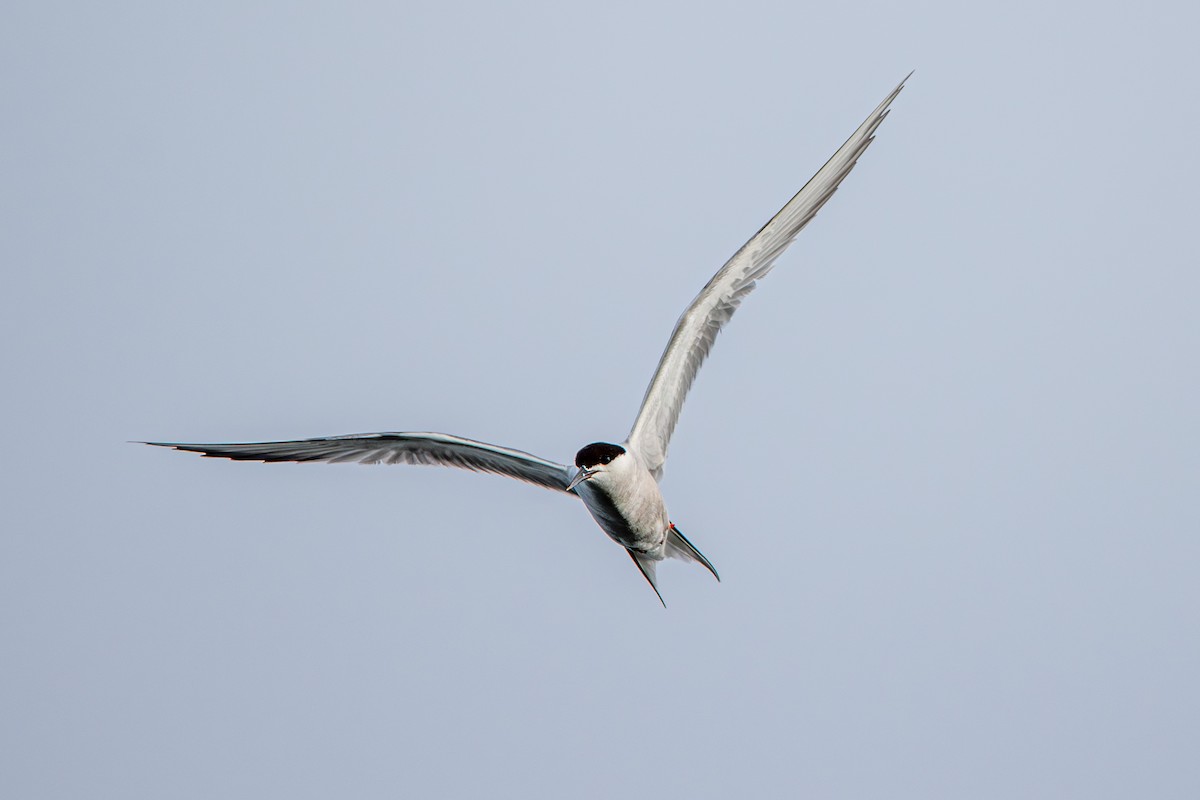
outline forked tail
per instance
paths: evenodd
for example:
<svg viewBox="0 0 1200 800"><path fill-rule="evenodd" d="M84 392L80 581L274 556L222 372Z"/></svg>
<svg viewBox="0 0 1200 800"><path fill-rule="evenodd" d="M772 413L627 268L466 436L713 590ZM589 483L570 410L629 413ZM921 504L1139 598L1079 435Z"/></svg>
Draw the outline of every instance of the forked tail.
<svg viewBox="0 0 1200 800"><path fill-rule="evenodd" d="M665 544L665 552L666 556L701 564L711 572L716 579L720 581L719 575L709 560L683 536L676 526L672 523L668 529ZM637 553L632 550L626 550L632 559L653 589L664 607L666 605L657 586L656 577L656 567L658 562L651 557Z"/></svg>
<svg viewBox="0 0 1200 800"><path fill-rule="evenodd" d="M716 579L720 581L719 575L709 560L693 545L692 545L672 522L667 532L666 543L666 556L699 563L711 572Z"/></svg>
<svg viewBox="0 0 1200 800"><path fill-rule="evenodd" d="M645 578L654 590L665 609L666 605L658 588L656 582L656 561L648 556L642 555L627 549L627 551Z"/></svg>

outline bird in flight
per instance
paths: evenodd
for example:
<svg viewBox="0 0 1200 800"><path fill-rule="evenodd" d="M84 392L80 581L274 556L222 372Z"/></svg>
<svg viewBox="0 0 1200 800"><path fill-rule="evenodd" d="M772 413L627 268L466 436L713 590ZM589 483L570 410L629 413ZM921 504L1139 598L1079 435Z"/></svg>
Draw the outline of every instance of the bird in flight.
<svg viewBox="0 0 1200 800"><path fill-rule="evenodd" d="M621 444L602 442L588 444L577 452L573 468L517 450L443 433L419 432L388 432L271 442L213 444L153 442L144 443L239 461L414 464L441 465L504 475L578 497L604 532L625 549L665 606L657 585L656 565L668 556L698 563L719 579L716 569L670 520L659 486L669 445L684 399L721 329L796 236L830 198L867 149L907 77L876 108L803 188L726 262L679 317L646 392L629 435Z"/></svg>

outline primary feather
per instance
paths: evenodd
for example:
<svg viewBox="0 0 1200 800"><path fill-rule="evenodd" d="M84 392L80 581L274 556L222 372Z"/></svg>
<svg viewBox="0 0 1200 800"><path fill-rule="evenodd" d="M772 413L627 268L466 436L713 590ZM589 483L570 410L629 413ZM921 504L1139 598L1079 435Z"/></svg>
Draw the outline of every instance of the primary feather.
<svg viewBox="0 0 1200 800"><path fill-rule="evenodd" d="M572 476L569 467L521 451L441 433L387 432L272 442L211 444L146 442L147 444L200 453L205 456L247 461L274 462L303 462L440 465L503 475L564 492Z"/></svg>
<svg viewBox="0 0 1200 800"><path fill-rule="evenodd" d="M661 478L670 440L688 391L722 327L727 323L743 300L772 268L776 260L817 212L829 199L872 141L874 132L887 115L889 106L904 87L907 76L884 100L798 193L742 247L713 277L683 313L677 322L644 397L640 410L627 441L656 478Z"/></svg>

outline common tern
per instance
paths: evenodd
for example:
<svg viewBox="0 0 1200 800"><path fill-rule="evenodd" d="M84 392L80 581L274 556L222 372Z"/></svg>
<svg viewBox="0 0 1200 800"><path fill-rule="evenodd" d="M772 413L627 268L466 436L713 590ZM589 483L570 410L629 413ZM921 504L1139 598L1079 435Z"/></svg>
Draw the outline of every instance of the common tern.
<svg viewBox="0 0 1200 800"><path fill-rule="evenodd" d="M415 464L441 465L504 475L578 497L602 530L626 550L665 607L656 579L656 565L669 556L703 565L719 581L718 572L671 521L659 488L668 449L685 397L721 329L800 231L827 202L873 140L875 132L907 80L907 75L795 196L729 259L678 318L628 437L620 444L596 442L577 451L574 468L517 450L447 434L426 432L388 432L271 442L213 444L144 442L153 445L241 461Z"/></svg>

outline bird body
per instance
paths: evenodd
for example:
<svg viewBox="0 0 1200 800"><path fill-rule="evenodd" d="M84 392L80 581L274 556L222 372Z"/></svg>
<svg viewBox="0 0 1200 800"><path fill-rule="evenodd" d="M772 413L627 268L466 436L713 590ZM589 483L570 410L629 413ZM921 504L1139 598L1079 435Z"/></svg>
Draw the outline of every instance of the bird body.
<svg viewBox="0 0 1200 800"><path fill-rule="evenodd" d="M154 442L150 444L222 458L268 462L386 463L435 464L504 475L579 497L602 531L626 550L661 600L656 578L656 564L668 556L699 563L720 580L715 569L670 520L659 486L671 437L687 393L721 329L802 228L829 199L873 139L891 104L905 84L900 83L802 189L715 274L678 319L628 437L620 444L597 442L581 448L575 458L576 469L517 450L441 433L394 432L328 437L280 442L197 444Z"/></svg>
<svg viewBox="0 0 1200 800"><path fill-rule="evenodd" d="M635 454L624 452L577 484L574 489L601 529L616 542L629 550L661 559L670 522L660 489L652 474L639 462ZM590 469L580 464L581 470Z"/></svg>
<svg viewBox="0 0 1200 800"><path fill-rule="evenodd" d="M662 601L657 585L656 564L667 556L669 540L673 530L658 483L648 469L638 461L637 456L616 445L596 443L580 451L577 461L580 470L572 486L598 525L613 541L624 547ZM599 447L611 448L619 452L612 460L602 464L580 463L587 451ZM705 558L704 562L716 578L717 574Z"/></svg>

